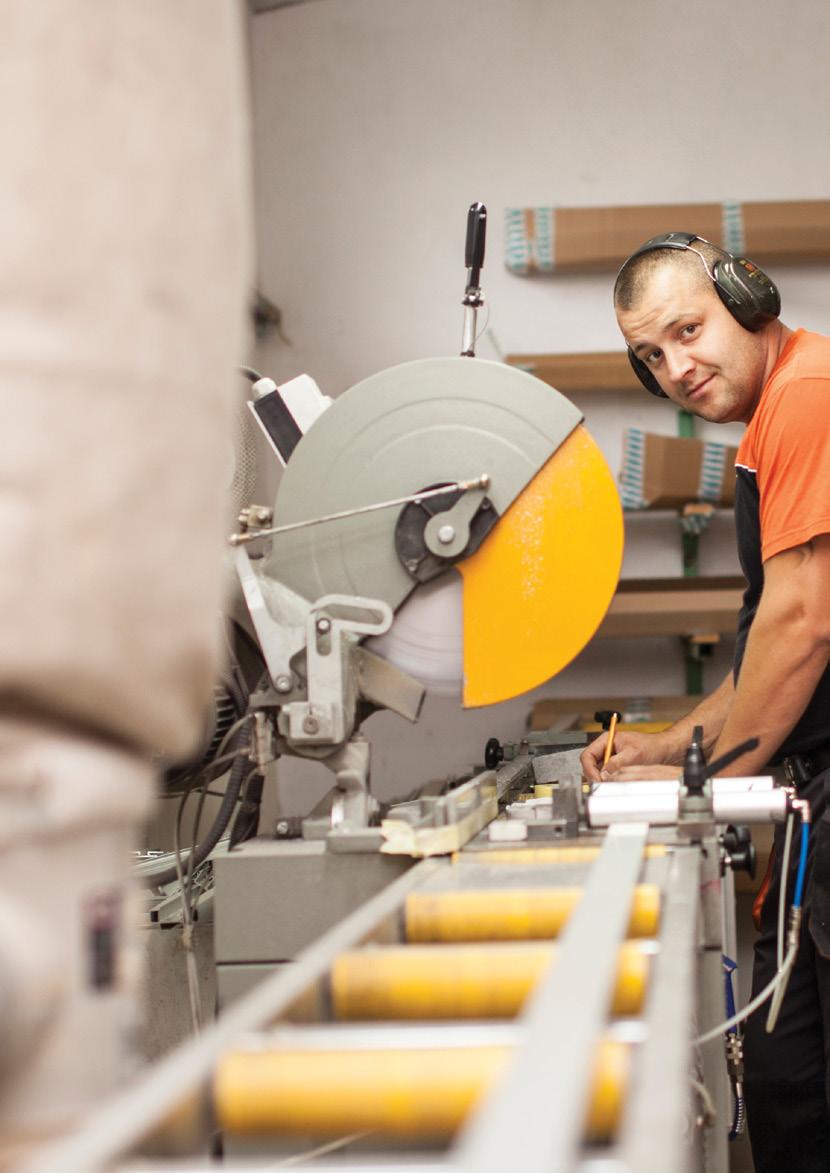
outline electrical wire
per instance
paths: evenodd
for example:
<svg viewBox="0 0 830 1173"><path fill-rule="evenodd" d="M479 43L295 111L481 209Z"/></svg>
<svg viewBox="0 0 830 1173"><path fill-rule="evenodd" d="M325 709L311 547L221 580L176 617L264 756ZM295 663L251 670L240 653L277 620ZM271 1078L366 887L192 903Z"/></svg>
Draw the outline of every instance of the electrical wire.
<svg viewBox="0 0 830 1173"><path fill-rule="evenodd" d="M220 808L213 825L202 843L193 843L188 859L188 864L193 861L193 872L206 859L219 841L229 821L240 792L249 739L245 734L252 715L245 712L227 731L218 748L219 758L232 737L238 737L238 743L232 754L227 755L231 763L231 773ZM177 880L181 883L182 878L181 857L181 818L184 806L192 793L201 788L199 784L204 776L205 784L213 780L210 765L206 771L194 776L182 796L177 817L177 836L174 851L176 858L176 866L157 872L145 872L140 879L145 887L158 887Z"/></svg>
<svg viewBox="0 0 830 1173"><path fill-rule="evenodd" d="M181 821L185 803L190 793L189 789L181 798L174 827L174 849L175 869L178 879L181 896L183 925L182 940L185 951L188 993L191 1016L194 1033L200 1033L202 1018L201 998L198 983L198 975L193 948L193 922L192 911L186 898L185 885L181 854ZM195 852L191 851L191 858Z"/></svg>
<svg viewBox="0 0 830 1173"><path fill-rule="evenodd" d="M694 1045L701 1046L713 1040L750 1016L773 995L781 979L783 970L776 973L766 987L740 1011L727 1020L701 1035L694 1040ZM783 964L786 968L791 956L793 960L798 947L789 950Z"/></svg>
<svg viewBox="0 0 830 1173"><path fill-rule="evenodd" d="M789 869L789 862L794 821L794 815L791 811L787 818L779 888L777 939L777 970L782 970L784 958L784 942L786 907L786 896L788 887Z"/></svg>
<svg viewBox="0 0 830 1173"><path fill-rule="evenodd" d="M771 1033L775 1028L792 969L794 965L800 930L804 879L806 867L809 832L809 822L802 818L801 833L801 850L789 930L790 951L784 964L781 980L774 994L767 1019L766 1028L767 1033Z"/></svg>
<svg viewBox="0 0 830 1173"><path fill-rule="evenodd" d="M299 1165L316 1158L341 1149L352 1143L369 1135L371 1130L367 1130L347 1135L321 1145L315 1148L286 1158L276 1163L275 1168L284 1168Z"/></svg>
<svg viewBox="0 0 830 1173"><path fill-rule="evenodd" d="M699 1046L711 1041L746 1019L770 998L774 998L765 1027L770 1033L775 1025L798 950L801 915L801 906L806 868L809 831L809 805L801 802L801 849L799 866L788 934L788 949L774 976L764 989L739 1012L697 1038L694 1043ZM787 883L782 869L782 891Z"/></svg>
<svg viewBox="0 0 830 1173"><path fill-rule="evenodd" d="M491 311L489 302L485 304L487 312L484 324L477 333L474 339L474 347L486 331L489 324Z"/></svg>
<svg viewBox="0 0 830 1173"><path fill-rule="evenodd" d="M801 908L802 903L807 861L809 833L809 823L806 819L802 818L802 823L801 850L795 890L794 903L794 907Z"/></svg>

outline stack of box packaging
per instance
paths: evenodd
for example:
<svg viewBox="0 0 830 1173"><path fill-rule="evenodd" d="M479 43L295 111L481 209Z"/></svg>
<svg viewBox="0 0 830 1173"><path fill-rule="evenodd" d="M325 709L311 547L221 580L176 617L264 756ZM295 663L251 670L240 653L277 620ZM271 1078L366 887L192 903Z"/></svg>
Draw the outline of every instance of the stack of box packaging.
<svg viewBox="0 0 830 1173"><path fill-rule="evenodd" d="M666 436L647 433L637 428L626 428L623 435L623 456L619 479L622 502L625 509L668 509L681 508L689 502L703 502L710 505L731 507L734 503L736 448L700 439Z"/></svg>
<svg viewBox="0 0 830 1173"><path fill-rule="evenodd" d="M646 239L671 231L691 231L735 253L742 253L763 263L798 263L808 261L826 261L830 256L830 200L773 201L743 202L728 200L721 203L571 208L507 208L506 213L506 266L518 275L614 270Z"/></svg>

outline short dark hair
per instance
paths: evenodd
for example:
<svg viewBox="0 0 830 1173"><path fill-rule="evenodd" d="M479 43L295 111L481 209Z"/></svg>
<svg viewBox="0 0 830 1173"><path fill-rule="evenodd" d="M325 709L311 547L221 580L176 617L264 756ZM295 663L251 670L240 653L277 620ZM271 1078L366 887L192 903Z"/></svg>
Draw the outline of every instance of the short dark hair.
<svg viewBox="0 0 830 1173"><path fill-rule="evenodd" d="M659 268L669 265L690 269L696 267L703 282L711 285L713 266L726 255L723 250L707 241L696 238L688 249L662 248L643 253L636 253L625 262L618 274L614 288L614 306L624 311L632 310L640 301L653 275Z"/></svg>

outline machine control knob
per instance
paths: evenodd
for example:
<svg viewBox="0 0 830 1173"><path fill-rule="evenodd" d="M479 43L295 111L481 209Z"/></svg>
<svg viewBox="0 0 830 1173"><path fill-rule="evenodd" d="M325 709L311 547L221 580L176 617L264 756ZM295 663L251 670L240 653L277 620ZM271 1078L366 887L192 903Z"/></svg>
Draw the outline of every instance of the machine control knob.
<svg viewBox="0 0 830 1173"><path fill-rule="evenodd" d="M497 738L493 737L488 740L485 746L484 757L485 766L489 769L495 769L504 759L504 750Z"/></svg>
<svg viewBox="0 0 830 1173"><path fill-rule="evenodd" d="M756 867L756 850L752 842L750 828L744 825L729 825L723 834L722 843L728 857L729 864L734 872L745 871L754 879Z"/></svg>

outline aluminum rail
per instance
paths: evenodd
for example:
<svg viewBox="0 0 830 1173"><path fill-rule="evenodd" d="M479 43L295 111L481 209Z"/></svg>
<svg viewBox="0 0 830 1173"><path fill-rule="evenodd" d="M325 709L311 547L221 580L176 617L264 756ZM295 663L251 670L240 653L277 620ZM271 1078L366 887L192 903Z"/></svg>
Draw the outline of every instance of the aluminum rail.
<svg viewBox="0 0 830 1173"><path fill-rule="evenodd" d="M686 1133L691 1095L690 1062L695 1014L697 935L695 929L699 915L699 861L695 849L684 849L673 854L665 890L660 945L646 1017L647 1043L639 1050L636 1092L628 1103L614 1156L621 1158L621 1168L639 1173L686 1173L691 1151Z"/></svg>
<svg viewBox="0 0 830 1173"><path fill-rule="evenodd" d="M222 1054L243 1036L268 1026L314 981L324 977L336 956L359 945L382 920L397 911L408 893L443 865L428 859L405 873L299 956L296 963L269 977L221 1016L214 1025L166 1057L127 1090L97 1110L91 1119L64 1139L40 1148L18 1166L17 1173L66 1173L70 1170L89 1173L110 1167L116 1159L130 1153L171 1115L171 1111L201 1090Z"/></svg>
<svg viewBox="0 0 830 1173"><path fill-rule="evenodd" d="M558 958L521 1017L522 1040L506 1074L484 1098L462 1130L450 1160L465 1173L500 1173L516 1165L516 1137L521 1137L521 1173L557 1173L575 1169L582 1144L597 1042L606 1027L620 942L624 939L649 827L645 823L615 826L608 831L600 854L590 871L582 896L565 929Z"/></svg>

